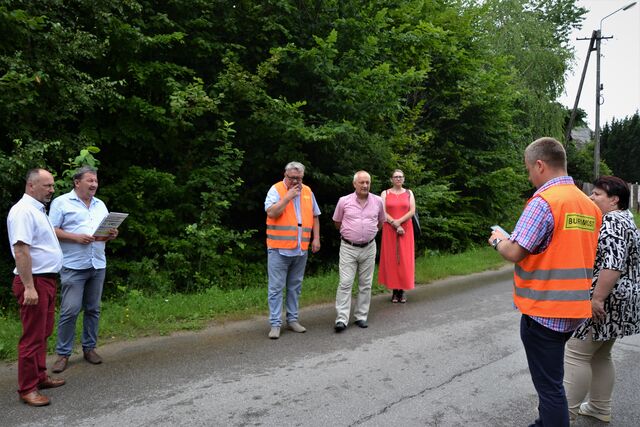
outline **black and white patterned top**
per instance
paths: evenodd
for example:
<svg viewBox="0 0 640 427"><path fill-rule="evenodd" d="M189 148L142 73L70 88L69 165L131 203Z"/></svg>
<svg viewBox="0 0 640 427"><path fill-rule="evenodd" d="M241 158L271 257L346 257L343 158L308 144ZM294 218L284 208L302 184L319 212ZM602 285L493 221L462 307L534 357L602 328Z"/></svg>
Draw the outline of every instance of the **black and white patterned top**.
<svg viewBox="0 0 640 427"><path fill-rule="evenodd" d="M585 339L589 330L593 330L593 341L604 341L640 333L640 233L629 211L615 210L604 215L599 237L592 287L592 293L601 270L606 269L621 271L621 276L605 301L604 306L606 317L604 322L594 323L591 318L581 325L574 333L575 338Z"/></svg>

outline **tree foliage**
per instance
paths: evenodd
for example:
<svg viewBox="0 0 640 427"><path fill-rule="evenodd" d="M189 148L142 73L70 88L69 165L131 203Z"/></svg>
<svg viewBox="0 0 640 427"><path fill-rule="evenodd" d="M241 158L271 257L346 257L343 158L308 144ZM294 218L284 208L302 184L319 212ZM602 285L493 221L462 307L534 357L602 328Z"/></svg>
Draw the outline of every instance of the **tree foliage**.
<svg viewBox="0 0 640 427"><path fill-rule="evenodd" d="M91 0L0 0L0 172L3 194L1 212L5 212L22 191L21 175L34 165L49 167L61 178L71 161L90 147L98 147L100 196L111 210L131 213L118 239L110 244L110 281L145 289L190 290L211 286L241 286L262 281L264 256L264 197L270 185L282 178L283 165L294 159L308 167L305 177L321 205L323 252L311 260L312 269L334 259L337 240L330 216L339 196L352 191L352 174L361 168L372 172L375 193L387 187L391 170L402 167L413 190L426 231L418 243L421 249L462 250L485 236L488 224L507 221L522 205L522 194L528 187L521 162L523 145L544 134L562 136L562 112L555 102L571 53L566 42L569 28L579 24L583 12L570 0L491 0L480 2L457 0L245 0L233 2L218 0Z"/></svg>
<svg viewBox="0 0 640 427"><path fill-rule="evenodd" d="M640 154L640 115L637 111L633 116L619 120L613 119L612 123L607 123L603 129L601 135L601 151L602 157L611 169L612 173L628 182L636 183L640 181L640 170L636 160Z"/></svg>

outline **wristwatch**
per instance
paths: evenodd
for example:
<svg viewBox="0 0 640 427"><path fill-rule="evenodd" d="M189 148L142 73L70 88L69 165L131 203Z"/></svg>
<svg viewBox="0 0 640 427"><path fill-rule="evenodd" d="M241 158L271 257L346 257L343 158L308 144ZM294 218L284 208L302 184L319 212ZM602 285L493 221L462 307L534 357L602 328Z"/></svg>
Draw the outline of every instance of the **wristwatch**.
<svg viewBox="0 0 640 427"><path fill-rule="evenodd" d="M503 240L499 238L495 238L492 242L492 246L496 251L498 244Z"/></svg>

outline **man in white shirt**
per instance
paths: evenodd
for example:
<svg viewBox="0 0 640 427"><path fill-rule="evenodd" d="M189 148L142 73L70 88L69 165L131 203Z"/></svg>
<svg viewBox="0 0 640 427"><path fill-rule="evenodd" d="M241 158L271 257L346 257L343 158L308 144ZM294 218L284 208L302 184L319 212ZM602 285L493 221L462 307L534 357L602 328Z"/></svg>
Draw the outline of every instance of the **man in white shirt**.
<svg viewBox="0 0 640 427"><path fill-rule="evenodd" d="M53 331L56 295L56 277L62 266L62 252L53 228L45 212L45 204L50 201L54 191L54 182L52 174L43 169L34 169L27 172L25 194L10 210L7 219L7 226L10 245L16 264L12 288L20 307L20 314L23 330L18 346L18 378L20 399L25 403L32 406L44 406L50 403L50 399L38 391L42 389L58 387L66 382L62 379L47 376L46 361L47 340Z"/></svg>

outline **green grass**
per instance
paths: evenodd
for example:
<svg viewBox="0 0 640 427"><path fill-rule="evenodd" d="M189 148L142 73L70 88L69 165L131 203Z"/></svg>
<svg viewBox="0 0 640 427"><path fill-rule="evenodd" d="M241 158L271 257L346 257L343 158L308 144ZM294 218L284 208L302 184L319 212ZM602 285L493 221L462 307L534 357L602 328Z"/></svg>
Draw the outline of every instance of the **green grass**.
<svg viewBox="0 0 640 427"><path fill-rule="evenodd" d="M129 291L126 297L111 301L103 301L100 325L100 343L131 339L144 336L165 335L178 331L201 329L213 323L224 321L245 319L257 315L264 315L268 313L265 285L261 287L251 287L246 289L225 291L215 288L196 294L175 294L167 296L152 295L147 296L136 290ZM428 254L416 259L416 283L424 284L450 276L469 274L475 272L498 268L505 263L493 249L488 247L473 249L461 254ZM305 278L301 298L301 307L334 301L338 278L336 270L322 274ZM0 316L0 360L10 361L17 359L16 348L21 331L21 326L17 314ZM49 352L54 352L56 330L49 340L48 347ZM387 292L386 288L374 284L373 294ZM82 326L79 320L76 330L79 336Z"/></svg>
<svg viewBox="0 0 640 427"><path fill-rule="evenodd" d="M496 269L506 264L499 254L493 248L486 246L487 247L474 248L459 254L448 254L428 256L424 256L416 260L416 283L420 283L424 284L450 276L465 275L481 271Z"/></svg>

